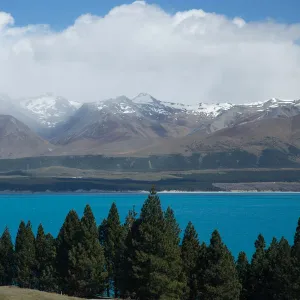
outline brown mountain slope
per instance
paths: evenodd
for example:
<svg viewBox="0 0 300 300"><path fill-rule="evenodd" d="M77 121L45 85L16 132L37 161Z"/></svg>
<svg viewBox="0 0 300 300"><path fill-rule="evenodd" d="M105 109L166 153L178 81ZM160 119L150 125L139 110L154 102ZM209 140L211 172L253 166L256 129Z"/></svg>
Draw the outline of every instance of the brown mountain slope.
<svg viewBox="0 0 300 300"><path fill-rule="evenodd" d="M95 154L118 155L142 149L160 141L173 137L184 136L192 131L197 126L200 116L189 115L185 114L180 110L167 107L157 102L153 107L145 104L137 104L125 97L120 97L116 99L97 103L85 104L66 122L61 124L52 130L49 138L51 142L62 147L57 153L84 154Z"/></svg>
<svg viewBox="0 0 300 300"><path fill-rule="evenodd" d="M208 135L203 134L203 132L196 132L188 136L161 142L157 145L151 146L145 149L134 152L138 156L178 153L189 154L196 152L210 153L214 152L229 151L235 149L239 149L254 153L259 153L265 149L275 149L283 151L288 151L289 147L293 146L300 149L300 115L288 118L282 118L266 119L238 125L233 127L220 130Z"/></svg>
<svg viewBox="0 0 300 300"><path fill-rule="evenodd" d="M53 146L38 136L34 133L23 123L11 116L5 115L0 115L0 158L12 158L32 156L36 156L45 154L49 154L53 150Z"/></svg>

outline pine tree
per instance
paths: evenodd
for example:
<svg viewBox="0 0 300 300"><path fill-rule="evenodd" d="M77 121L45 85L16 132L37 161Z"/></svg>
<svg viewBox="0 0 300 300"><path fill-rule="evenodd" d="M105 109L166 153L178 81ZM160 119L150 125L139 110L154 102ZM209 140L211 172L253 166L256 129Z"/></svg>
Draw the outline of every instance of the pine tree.
<svg viewBox="0 0 300 300"><path fill-rule="evenodd" d="M293 285L293 279L295 274L293 272L293 265L291 253L291 247L286 239L282 238L279 242L274 238L269 248L266 253L268 263L267 265L266 288L267 299L295 299L299 296L299 292L294 294Z"/></svg>
<svg viewBox="0 0 300 300"><path fill-rule="evenodd" d="M77 244L74 244L69 252L68 258L69 272L69 281L68 283L70 291L73 295L83 297L90 297L103 292L105 285L106 276L105 269L105 262L103 250L98 239L98 232L94 216L92 212L91 208L88 204L85 208L83 216L80 223L81 227L80 239Z"/></svg>
<svg viewBox="0 0 300 300"><path fill-rule="evenodd" d="M197 257L196 268L196 275L197 297L194 299L202 299L203 291L204 291L205 279L205 273L207 269L208 265L208 256L207 258L208 249L207 245L203 242L200 246Z"/></svg>
<svg viewBox="0 0 300 300"><path fill-rule="evenodd" d="M300 294L300 217L298 220L296 231L294 237L294 242L292 246L291 252L293 264L292 270L293 272L293 290L296 295L299 294Z"/></svg>
<svg viewBox="0 0 300 300"><path fill-rule="evenodd" d="M207 250L207 267L204 273L204 284L202 294L203 300L238 300L240 295L241 285L240 285L238 276L233 257L227 248L223 243L219 234L218 231L214 231L211 238L209 246Z"/></svg>
<svg viewBox="0 0 300 300"><path fill-rule="evenodd" d="M15 254L16 276L15 281L20 287L31 288L35 288L37 283L36 272L35 242L34 233L33 235L31 224L29 221L26 226L23 220L20 224L16 239L15 250Z"/></svg>
<svg viewBox="0 0 300 300"><path fill-rule="evenodd" d="M40 224L38 228L38 231L35 244L36 250L37 271L38 285L38 289L49 292L54 292L58 290L57 281L57 277L55 265L56 253L56 248L55 241L51 234L45 235L44 230L42 225Z"/></svg>
<svg viewBox="0 0 300 300"><path fill-rule="evenodd" d="M300 217L298 220L296 231L294 237L294 243L292 247L292 254L295 259L298 260L298 261L300 265Z"/></svg>
<svg viewBox="0 0 300 300"><path fill-rule="evenodd" d="M83 248L83 254L80 258L79 263L79 268L81 264L82 270L81 277L79 278L81 281L81 288L80 295L87 297L102 293L104 291L107 274L105 270L105 261L104 252L102 247L99 242L98 237L98 231L95 219L90 206L88 205L84 209L84 214L81 220L82 239L79 248Z"/></svg>
<svg viewBox="0 0 300 300"><path fill-rule="evenodd" d="M135 222L132 227L131 234L132 241L130 246L133 248L129 250L132 270L129 273L129 286L132 297L140 299L160 299L163 294L164 288L166 285L166 276L164 275L166 267L166 263L163 256L164 230L165 225L163 213L159 199L153 187L141 210L140 217Z"/></svg>
<svg viewBox="0 0 300 300"><path fill-rule="evenodd" d="M266 299L266 280L267 264L268 264L266 256L266 244L263 236L260 233L255 243L255 252L253 255L250 267L249 280L249 299L257 300L261 300Z"/></svg>
<svg viewBox="0 0 300 300"><path fill-rule="evenodd" d="M175 218L173 210L169 206L166 211L164 216L165 220L164 246L165 254L165 259L167 263L166 274L168 280L164 291L163 297L166 299L182 299L183 293L186 287L187 281L183 268L183 264L181 256L181 252L179 244L180 242L180 233L181 231L177 222Z"/></svg>
<svg viewBox="0 0 300 300"><path fill-rule="evenodd" d="M38 228L38 232L37 233L35 246L36 256L37 268L38 288L40 289L40 282L41 275L45 265L47 258L44 252L46 247L46 239L44 231L43 226L40 224Z"/></svg>
<svg viewBox="0 0 300 300"><path fill-rule="evenodd" d="M119 255L118 259L119 263L117 266L116 273L117 281L116 279L117 286L117 290L119 291L121 298L126 298L130 296L130 291L134 290L134 286L131 286L132 282L129 278L133 278L132 271L132 259L133 255L132 234L132 227L136 221L137 214L134 207L129 212L127 216L126 216L124 225L122 227L122 231L120 244Z"/></svg>
<svg viewBox="0 0 300 300"><path fill-rule="evenodd" d="M104 247L105 245L106 240L107 236L107 220L105 219L104 218L102 222L99 226L98 231L100 244Z"/></svg>
<svg viewBox="0 0 300 300"><path fill-rule="evenodd" d="M11 236L7 227L6 227L1 237L0 242L0 285L11 285L13 280L14 260L14 248L12 243Z"/></svg>
<svg viewBox="0 0 300 300"><path fill-rule="evenodd" d="M110 291L114 290L114 296L116 297L119 295L116 271L120 262L119 261L119 254L122 235L122 228L117 208L115 203L113 203L108 214L108 218L103 221L99 228L99 237L102 244L104 248L105 257L106 261L106 266L108 273L108 277L107 296L110 296Z"/></svg>
<svg viewBox="0 0 300 300"><path fill-rule="evenodd" d="M248 291L249 287L248 284L249 268L250 266L245 252L240 252L238 256L237 262L236 265L237 271L239 276L239 280L242 287L240 298L240 300L244 300L248 299Z"/></svg>
<svg viewBox="0 0 300 300"><path fill-rule="evenodd" d="M118 211L115 203L113 203L109 212L107 220L107 241L105 247L108 268L109 274L110 285L113 289L115 298L119 296L119 292L117 287L118 285L117 281L118 279L116 275L117 269L120 264L120 254L121 248L120 250L122 239L122 228L120 220Z"/></svg>
<svg viewBox="0 0 300 300"><path fill-rule="evenodd" d="M184 269L187 280L187 286L185 292L184 299L188 300L192 300L196 299L198 291L197 282L197 265L200 248L199 240L198 239L198 235L192 223L189 222L185 230L182 243L181 251L181 255Z"/></svg>
<svg viewBox="0 0 300 300"><path fill-rule="evenodd" d="M68 214L60 231L57 238L57 267L59 283L60 289L66 294L73 295L74 291L74 288L71 283L72 279L69 272L70 268L69 261L70 263L69 255L71 250L78 245L81 239L81 226L79 218L77 214L73 209Z"/></svg>
<svg viewBox="0 0 300 300"><path fill-rule="evenodd" d="M132 288L131 295L139 299L147 299L151 300L158 299L180 299L180 296L182 287L179 278L180 274L174 275L175 267L169 262L172 255L169 251L175 251L176 260L180 252L176 250L174 246L178 242L175 233L177 229L169 217L165 220L158 195L153 187L150 193L142 208L140 216L135 222L132 227L131 233L132 243L132 248L130 251L132 257L130 257L132 270L129 273L129 287ZM178 291L179 295L174 295L174 290ZM167 234L171 234L170 238L165 237Z"/></svg>

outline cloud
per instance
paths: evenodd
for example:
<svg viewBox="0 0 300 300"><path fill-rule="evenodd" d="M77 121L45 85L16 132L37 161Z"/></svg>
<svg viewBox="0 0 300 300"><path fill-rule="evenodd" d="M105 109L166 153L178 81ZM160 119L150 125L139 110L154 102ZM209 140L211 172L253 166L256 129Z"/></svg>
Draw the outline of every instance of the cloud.
<svg viewBox="0 0 300 300"><path fill-rule="evenodd" d="M147 92L162 100L188 103L205 102L224 102L241 103L268 99L272 97L295 99L300 98L300 24L285 25L270 21L248 23L238 17L231 19L225 16L198 10L182 11L172 15L155 5L149 5L143 1L137 1L131 4L115 7L106 16L80 15L73 25L58 32L43 24L30 24L24 27L15 27L13 17L8 13L0 12L0 92L16 97L32 96L47 92L52 92L70 99L84 102L105 99L125 94L132 97L141 92Z"/></svg>

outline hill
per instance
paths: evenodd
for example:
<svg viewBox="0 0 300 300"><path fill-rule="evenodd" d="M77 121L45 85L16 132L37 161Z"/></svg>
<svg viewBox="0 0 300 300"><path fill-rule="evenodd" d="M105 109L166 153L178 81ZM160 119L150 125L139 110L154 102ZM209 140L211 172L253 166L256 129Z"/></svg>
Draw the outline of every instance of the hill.
<svg viewBox="0 0 300 300"><path fill-rule="evenodd" d="M29 127L15 118L11 116L7 115L0 115L0 158L12 158L32 156L36 156L51 153L54 147L46 141L33 132Z"/></svg>
<svg viewBox="0 0 300 300"><path fill-rule="evenodd" d="M22 289L15 287L0 287L0 300L53 300L79 300L79 298L70 297L61 295L43 292L38 291L34 290Z"/></svg>
<svg viewBox="0 0 300 300"><path fill-rule="evenodd" d="M279 151L288 155L297 155L300 147L300 115L289 117L282 117L258 120L253 121L218 130L209 134L203 134L203 132L196 132L188 136L161 142L160 144L138 151L133 155L141 156L175 154L191 155L193 153L209 154L214 153L238 151L246 151L259 157L264 150L271 149L275 151Z"/></svg>

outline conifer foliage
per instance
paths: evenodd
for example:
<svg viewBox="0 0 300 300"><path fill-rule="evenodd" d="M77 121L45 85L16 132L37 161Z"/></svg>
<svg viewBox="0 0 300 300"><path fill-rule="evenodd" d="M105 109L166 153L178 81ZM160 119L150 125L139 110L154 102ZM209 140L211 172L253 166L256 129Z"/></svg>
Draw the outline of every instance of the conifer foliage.
<svg viewBox="0 0 300 300"><path fill-rule="evenodd" d="M211 238L209 248L208 246L206 257L206 265L203 277L204 281L203 289L200 288L200 292L203 299L212 300L222 300L220 299L229 300L238 300L240 296L241 284L240 286L237 270L235 266L234 259L233 257L227 248L223 243L219 234L218 231L214 231Z"/></svg>
<svg viewBox="0 0 300 300"><path fill-rule="evenodd" d="M132 291L134 296L139 299L159 299L166 292L165 289L168 285L167 268L168 264L166 260L165 238L164 236L166 228L163 211L161 205L160 200L153 187L141 210L140 216L135 222L132 227L132 249L130 250L132 257L131 283L130 286L134 288Z"/></svg>
<svg viewBox="0 0 300 300"><path fill-rule="evenodd" d="M198 293L197 278L196 273L197 275L197 266L200 253L200 246L197 233L192 223L189 222L185 230L182 243L181 252L181 256L184 270L186 278L186 283L187 283L184 295L184 299L189 300L196 299Z"/></svg>
<svg viewBox="0 0 300 300"><path fill-rule="evenodd" d="M116 298L119 294L118 287L118 282L117 270L119 266L120 262L120 252L122 233L122 227L116 204L114 202L110 209L107 219L104 220L99 228L99 238L102 245L103 245L106 259L106 269L108 273L107 292L107 296L110 296L112 290Z"/></svg>
<svg viewBox="0 0 300 300"><path fill-rule="evenodd" d="M10 233L7 227L6 227L1 237L0 242L0 285L7 285L11 284L13 279L14 255L14 251L13 244L12 242Z"/></svg>
<svg viewBox="0 0 300 300"><path fill-rule="evenodd" d="M49 292L56 291L57 287L57 276L55 267L56 251L55 239L53 238L51 234L45 234L42 224L39 224L35 245L36 262L36 266L37 286L39 290L43 290Z"/></svg>
<svg viewBox="0 0 300 300"><path fill-rule="evenodd" d="M78 280L81 284L79 295L82 296L91 296L102 293L105 287L104 282L107 276L105 269L105 260L103 248L101 246L98 239L98 231L95 219L90 206L88 205L84 209L84 214L81 220L81 238L80 243L81 251L77 251L81 254L80 255L74 267L77 269L81 270ZM76 245L75 247L75 254L76 252Z"/></svg>
<svg viewBox="0 0 300 300"><path fill-rule="evenodd" d="M56 238L46 232L40 223L35 237L30 223L20 222L15 242L12 242L9 230L5 228L0 240L0 285L16 285L22 288L29 288L87 298L94 298L98 295L106 295L125 299L148 300L230 300L284 299L291 300L300 299L300 218L296 231L293 246L284 237L279 240L274 238L268 248L261 233L255 242L255 251L249 263L245 252L239 254L236 261L222 240L218 230L213 231L209 245L199 242L197 233L192 223L188 223L181 242L181 232L173 211L170 207L164 211L156 191L153 187L143 206L139 215L133 210L129 211L124 223L121 223L116 204L113 203L107 217L98 228L91 207L86 205L81 220L73 209L69 212Z"/></svg>
<svg viewBox="0 0 300 300"><path fill-rule="evenodd" d="M30 222L28 222L26 226L22 220L21 222L18 231L16 239L15 250L15 280L17 284L21 287L28 288L36 288L36 269L35 246L35 239Z"/></svg>

